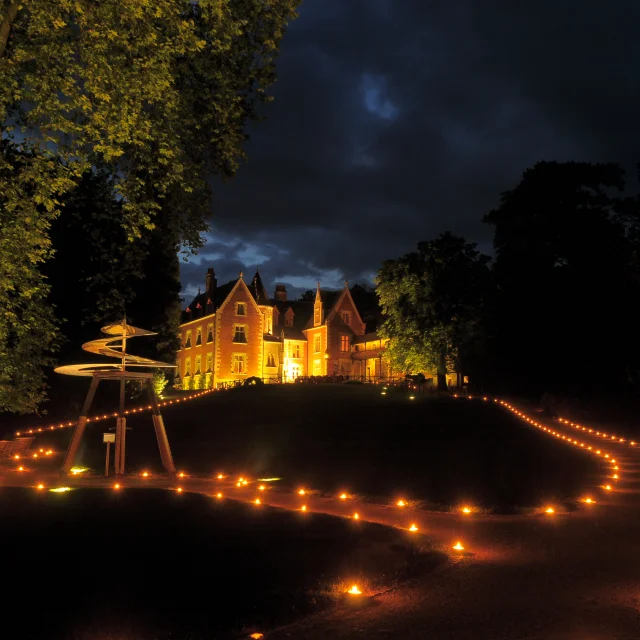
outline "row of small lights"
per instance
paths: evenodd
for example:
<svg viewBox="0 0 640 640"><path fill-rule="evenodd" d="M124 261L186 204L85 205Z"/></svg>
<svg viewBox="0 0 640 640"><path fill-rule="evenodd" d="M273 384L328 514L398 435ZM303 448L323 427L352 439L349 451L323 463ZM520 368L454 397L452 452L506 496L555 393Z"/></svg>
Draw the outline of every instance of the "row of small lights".
<svg viewBox="0 0 640 640"><path fill-rule="evenodd" d="M618 444L627 442L627 440L621 438L617 435L607 433L593 430L577 423L571 422L569 420L559 417L558 420L559 422L572 427L576 429L581 431L590 433L605 438L614 442ZM628 444L630 447L634 447L638 444L634 441L629 441Z"/></svg>
<svg viewBox="0 0 640 640"><path fill-rule="evenodd" d="M26 434L42 433L48 431L76 426L75 420L70 422L42 427L27 429L15 432L15 436L20 436ZM218 390L208 389L201 392L173 400L169 400L158 403L159 408L195 399ZM119 413L115 412L111 414L105 414L100 416L88 417L86 422L95 422L114 417L118 418ZM131 409L125 410L124 415L133 414L143 412L152 409L152 404Z"/></svg>
<svg viewBox="0 0 640 640"><path fill-rule="evenodd" d="M619 467L615 458L611 458L610 454L587 444L567 436L553 429L546 426L523 413L516 407L502 400L494 399L494 402L497 402L504 407L533 426L557 438L600 457L607 464L612 464L613 475L608 477L615 481L619 480ZM595 504L595 500L589 496L581 499L581 501L587 504ZM608 492L613 490L612 485L608 483L600 487ZM560 422L574 426L576 425L560 418ZM588 432L594 431L583 427L578 427Z"/></svg>

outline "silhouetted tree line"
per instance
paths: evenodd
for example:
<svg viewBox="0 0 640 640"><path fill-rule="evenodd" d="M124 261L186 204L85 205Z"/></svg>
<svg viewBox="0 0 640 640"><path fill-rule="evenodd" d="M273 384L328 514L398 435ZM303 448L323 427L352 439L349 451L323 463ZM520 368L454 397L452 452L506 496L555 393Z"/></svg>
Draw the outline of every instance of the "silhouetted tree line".
<svg viewBox="0 0 640 640"><path fill-rule="evenodd" d="M502 194L499 206L484 216L483 222L494 227L494 258L479 254L475 245L449 233L418 245L417 251L383 264L377 279L377 290L384 317L379 332L393 339L390 355L399 367L436 370L442 386L444 371L453 369L469 376L472 387L538 395L545 392L585 394L615 391L637 391L640 384L640 258L640 195L624 196L625 172L618 164L540 162L524 173L518 186Z"/></svg>

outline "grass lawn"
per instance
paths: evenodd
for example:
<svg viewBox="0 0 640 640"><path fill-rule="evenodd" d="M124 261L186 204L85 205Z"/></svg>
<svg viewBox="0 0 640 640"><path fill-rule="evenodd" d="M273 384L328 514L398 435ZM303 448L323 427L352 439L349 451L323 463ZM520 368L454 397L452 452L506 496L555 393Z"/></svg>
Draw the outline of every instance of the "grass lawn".
<svg viewBox="0 0 640 640"><path fill-rule="evenodd" d="M161 640L196 640L207 638L244 638L324 607L342 596L346 584L354 582L374 590L393 586L397 581L428 571L446 560L440 554L418 549L403 531L314 514L310 519L303 514L209 499L202 496L141 489L119 492L85 489L59 494L4 487L0 493L0 542L3 553L2 637L41 640L107 640L142 638Z"/></svg>
<svg viewBox="0 0 640 640"><path fill-rule="evenodd" d="M448 508L466 502L499 513L511 513L519 509L576 498L596 482L598 466L592 458L533 429L494 404L475 400L424 397L411 401L406 394L393 391L382 397L380 387L365 385L287 385L236 389L165 409L164 414L171 445L179 468L192 473L212 474L220 470L255 477L280 477L285 487L304 486L326 492L346 491L378 499L392 499L398 496L424 501L431 508ZM159 460L149 414L130 416L127 448L128 470L159 469ZM87 442L81 453L83 463L99 471L103 466L102 425L89 426ZM59 438L58 433L44 438ZM67 442L59 441L58 449Z"/></svg>

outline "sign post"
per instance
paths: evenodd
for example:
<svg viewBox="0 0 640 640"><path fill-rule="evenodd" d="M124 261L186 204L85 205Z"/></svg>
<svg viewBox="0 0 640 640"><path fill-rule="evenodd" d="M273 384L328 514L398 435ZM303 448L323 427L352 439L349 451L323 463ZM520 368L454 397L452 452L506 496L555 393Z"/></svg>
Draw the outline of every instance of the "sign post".
<svg viewBox="0 0 640 640"><path fill-rule="evenodd" d="M103 433L103 442L107 444L106 451L105 476L107 478L109 474L110 452L110 447L112 442L115 442L116 437L114 433Z"/></svg>

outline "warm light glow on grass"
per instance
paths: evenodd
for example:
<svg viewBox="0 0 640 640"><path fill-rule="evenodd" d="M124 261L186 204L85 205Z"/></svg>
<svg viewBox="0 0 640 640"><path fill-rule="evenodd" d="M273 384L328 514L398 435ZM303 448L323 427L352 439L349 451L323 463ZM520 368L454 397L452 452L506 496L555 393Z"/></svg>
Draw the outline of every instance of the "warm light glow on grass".
<svg viewBox="0 0 640 640"><path fill-rule="evenodd" d="M618 480L617 479L619 478L618 474L614 474L612 477L612 479Z"/></svg>
<svg viewBox="0 0 640 640"><path fill-rule="evenodd" d="M466 514L470 514L471 513L471 509L470 508L465 506L465 507L462 508L462 513Z"/></svg>
<svg viewBox="0 0 640 640"><path fill-rule="evenodd" d="M404 500L400 499L396 504L398 505L396 506L402 507L406 506L406 502Z"/></svg>
<svg viewBox="0 0 640 640"><path fill-rule="evenodd" d="M347 498L347 494L343 493L338 497L342 500L346 500Z"/></svg>
<svg viewBox="0 0 640 640"><path fill-rule="evenodd" d="M307 512L307 507L308 506L304 505L301 507L301 511L305 512L306 510Z"/></svg>
<svg viewBox="0 0 640 640"><path fill-rule="evenodd" d="M305 493L306 493L304 489L300 489L298 492L299 495L305 495Z"/></svg>
<svg viewBox="0 0 640 640"><path fill-rule="evenodd" d="M243 480L242 483L243 486L245 486L249 483L248 482L247 480Z"/></svg>
<svg viewBox="0 0 640 640"><path fill-rule="evenodd" d="M359 514L356 512L355 514L354 512L353 518L356 520L360 519L359 518Z"/></svg>
<svg viewBox="0 0 640 640"><path fill-rule="evenodd" d="M453 547L454 550L458 551L462 551L464 550L464 546L462 545L460 541L458 541Z"/></svg>
<svg viewBox="0 0 640 640"><path fill-rule="evenodd" d="M117 483L112 487L116 490L119 490L120 489L120 485L121 484Z"/></svg>
<svg viewBox="0 0 640 640"><path fill-rule="evenodd" d="M59 487L55 488L49 489L49 492L57 493L61 493L70 491L73 490L69 487Z"/></svg>
<svg viewBox="0 0 640 640"><path fill-rule="evenodd" d="M358 587L358 586L354 584L347 592L348 593L352 595L361 595L362 592L361 591Z"/></svg>
<svg viewBox="0 0 640 640"><path fill-rule="evenodd" d="M418 527L413 523L409 528L409 531L415 532L418 531Z"/></svg>
<svg viewBox="0 0 640 640"><path fill-rule="evenodd" d="M180 487L177 487L176 491L179 493L180 493L184 490Z"/></svg>
<svg viewBox="0 0 640 640"><path fill-rule="evenodd" d="M21 455L18 454L14 455L14 459L17 460L21 459L20 458L20 456Z"/></svg>
<svg viewBox="0 0 640 640"><path fill-rule="evenodd" d="M220 472L217 476L217 479L220 480L224 479L225 476L221 473Z"/></svg>
<svg viewBox="0 0 640 640"><path fill-rule="evenodd" d="M184 478L185 476L184 472L181 472L177 475L181 478Z"/></svg>
<svg viewBox="0 0 640 640"><path fill-rule="evenodd" d="M83 473L89 470L88 468L84 467L75 467L75 466L70 469L71 474L76 475L82 474Z"/></svg>
<svg viewBox="0 0 640 640"><path fill-rule="evenodd" d="M603 488L607 491L611 491L612 490L612 486L608 484L606 486L605 484Z"/></svg>
<svg viewBox="0 0 640 640"><path fill-rule="evenodd" d="M545 513L551 515L555 513L555 511L553 507L548 507L545 509Z"/></svg>
<svg viewBox="0 0 640 640"><path fill-rule="evenodd" d="M587 504L596 504L594 500L591 497L587 497L583 499L583 502Z"/></svg>
<svg viewBox="0 0 640 640"><path fill-rule="evenodd" d="M23 466L19 466L17 469L17 471L22 472L24 471L24 467Z"/></svg>
<svg viewBox="0 0 640 640"><path fill-rule="evenodd" d="M259 491L263 491L265 490L265 486L263 485L259 485L258 488Z"/></svg>
<svg viewBox="0 0 640 640"><path fill-rule="evenodd" d="M250 637L254 640L260 640L264 638L264 635L261 633L257 632L250 635Z"/></svg>
<svg viewBox="0 0 640 640"><path fill-rule="evenodd" d="M142 477L145 478L149 477L149 473L146 471L145 470L142 474Z"/></svg>
<svg viewBox="0 0 640 640"><path fill-rule="evenodd" d="M258 498L256 498L254 502L256 505L260 505L261 504L261 500Z"/></svg>
<svg viewBox="0 0 640 640"><path fill-rule="evenodd" d="M37 485L37 489L39 490L43 490L45 488L44 484L41 483Z"/></svg>

